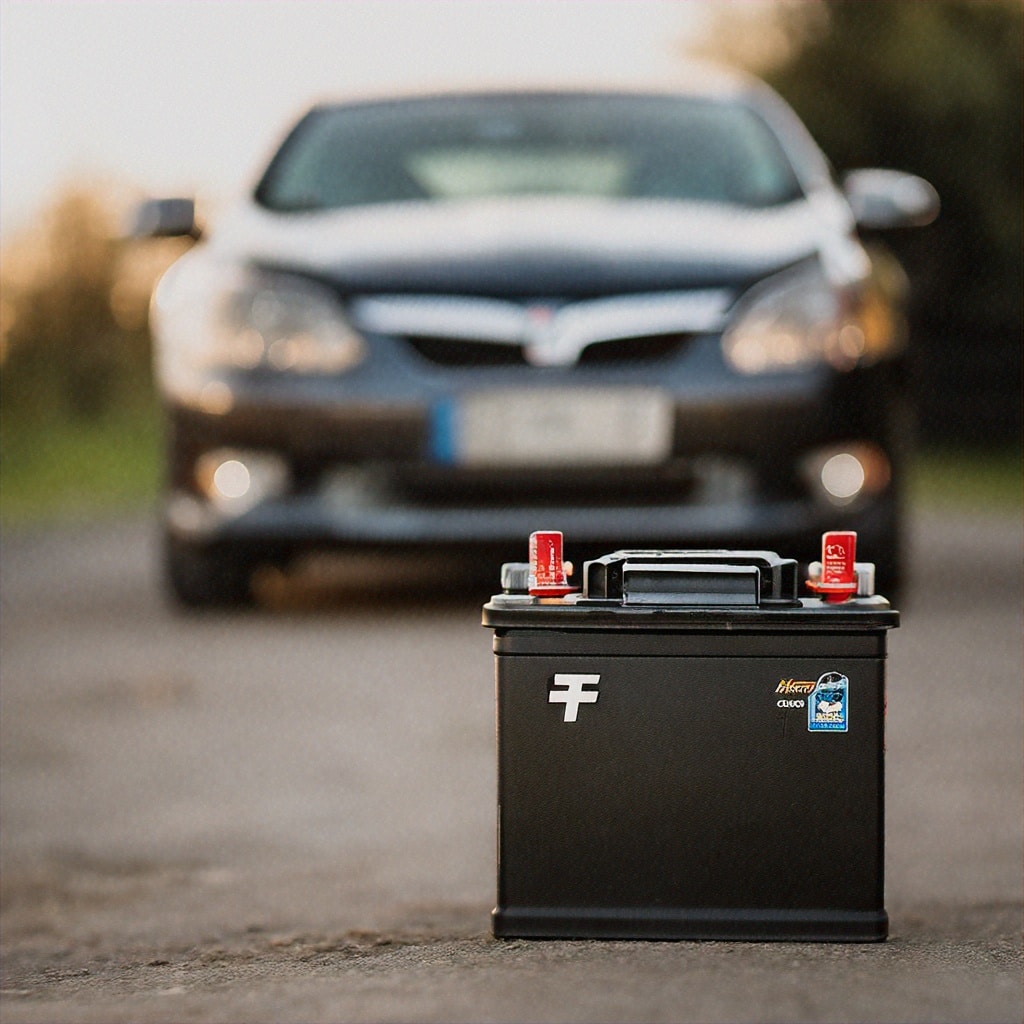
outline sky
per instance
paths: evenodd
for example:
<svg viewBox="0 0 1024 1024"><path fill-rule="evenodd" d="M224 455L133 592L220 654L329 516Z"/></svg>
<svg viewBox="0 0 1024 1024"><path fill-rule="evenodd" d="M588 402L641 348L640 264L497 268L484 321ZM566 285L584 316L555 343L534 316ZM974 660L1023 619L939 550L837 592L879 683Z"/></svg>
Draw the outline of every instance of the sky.
<svg viewBox="0 0 1024 1024"><path fill-rule="evenodd" d="M709 7L693 0L313 0L91 0L0 0L0 235L28 226L59 188L80 180L130 186L150 195L194 195L216 206L248 186L284 131L313 101L368 91L494 82L668 80L682 71L687 43L698 38Z"/></svg>

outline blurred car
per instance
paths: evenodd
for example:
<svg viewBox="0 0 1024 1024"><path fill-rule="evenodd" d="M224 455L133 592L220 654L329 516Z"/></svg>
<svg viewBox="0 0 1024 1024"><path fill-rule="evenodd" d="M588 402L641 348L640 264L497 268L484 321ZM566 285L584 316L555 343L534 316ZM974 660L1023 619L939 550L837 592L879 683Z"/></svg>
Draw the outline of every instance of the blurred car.
<svg viewBox="0 0 1024 1024"><path fill-rule="evenodd" d="M822 155L790 109L764 85L726 74L686 91L487 91L318 105L287 136L249 197L166 272L152 305L157 374L170 428L165 570L173 595L190 607L246 601L253 568L324 548L488 547L519 558L532 529L561 528L572 552L602 553L612 547L764 547L811 560L825 528L858 530L861 558L878 561L881 578L896 580L900 543L900 490L906 417L903 372L902 272L884 252L874 258L857 233L930 221L938 198L922 179L886 170L856 171L838 188ZM191 200L151 200L139 210L139 235L198 234Z"/></svg>

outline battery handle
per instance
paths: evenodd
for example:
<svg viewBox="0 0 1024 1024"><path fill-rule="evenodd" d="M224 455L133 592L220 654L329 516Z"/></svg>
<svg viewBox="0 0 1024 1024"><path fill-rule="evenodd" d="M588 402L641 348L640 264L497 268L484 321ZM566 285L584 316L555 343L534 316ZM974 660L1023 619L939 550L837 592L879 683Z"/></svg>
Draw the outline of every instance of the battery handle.
<svg viewBox="0 0 1024 1024"><path fill-rule="evenodd" d="M797 562L766 551L660 551L620 551L586 563L584 567L584 590L581 600L612 601L625 605L720 606L797 605Z"/></svg>
<svg viewBox="0 0 1024 1024"><path fill-rule="evenodd" d="M740 605L755 606L759 604L759 574L755 565L746 566L698 563L690 564L638 564L625 564L623 571L623 605Z"/></svg>

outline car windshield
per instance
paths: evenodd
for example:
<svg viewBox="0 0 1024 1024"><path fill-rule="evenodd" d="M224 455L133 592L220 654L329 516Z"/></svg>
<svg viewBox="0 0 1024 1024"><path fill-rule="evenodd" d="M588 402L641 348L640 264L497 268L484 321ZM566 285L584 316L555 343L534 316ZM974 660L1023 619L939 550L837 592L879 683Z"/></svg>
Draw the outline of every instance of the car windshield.
<svg viewBox="0 0 1024 1024"><path fill-rule="evenodd" d="M776 137L753 110L737 102L667 97L523 95L516 96L442 98L317 108L299 124L276 155L255 192L258 203L275 211L317 210L406 201L557 195L702 201L762 208L791 201L802 195L796 176Z"/></svg>

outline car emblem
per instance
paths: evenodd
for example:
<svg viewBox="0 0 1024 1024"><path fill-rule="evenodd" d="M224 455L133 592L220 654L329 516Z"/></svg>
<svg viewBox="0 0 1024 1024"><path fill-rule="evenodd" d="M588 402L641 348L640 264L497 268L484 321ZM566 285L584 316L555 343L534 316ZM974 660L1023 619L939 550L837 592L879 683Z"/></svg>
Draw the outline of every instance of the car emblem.
<svg viewBox="0 0 1024 1024"><path fill-rule="evenodd" d="M559 358L558 310L555 306L539 304L527 306L525 310L524 341L524 354L527 362L535 366L566 365L565 357ZM568 361L575 362L575 357Z"/></svg>

